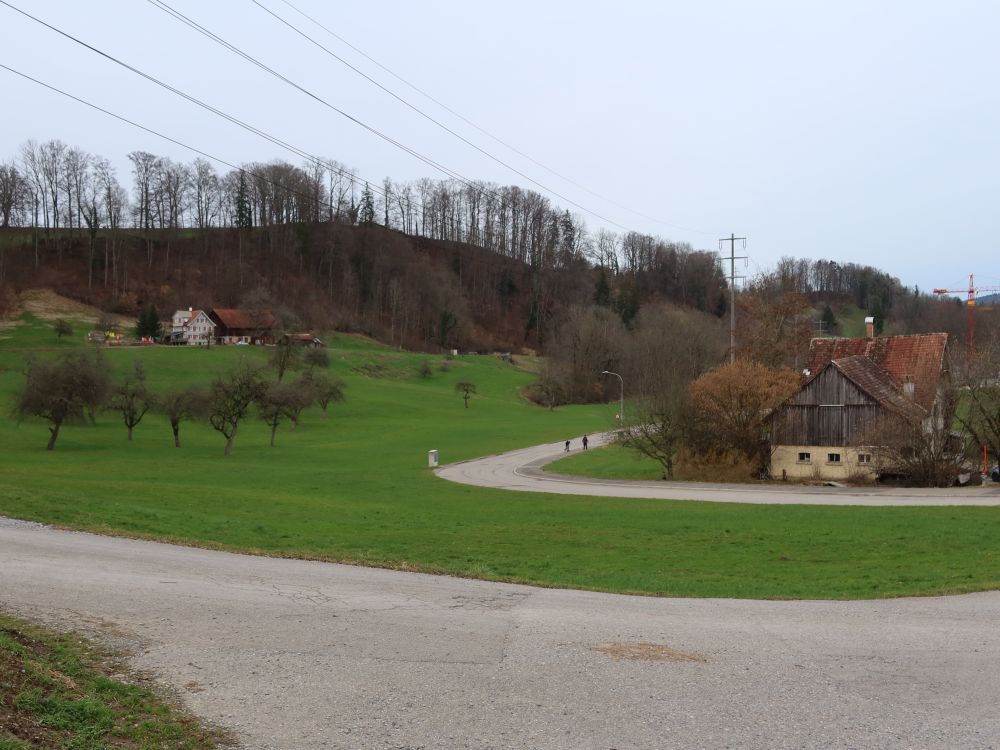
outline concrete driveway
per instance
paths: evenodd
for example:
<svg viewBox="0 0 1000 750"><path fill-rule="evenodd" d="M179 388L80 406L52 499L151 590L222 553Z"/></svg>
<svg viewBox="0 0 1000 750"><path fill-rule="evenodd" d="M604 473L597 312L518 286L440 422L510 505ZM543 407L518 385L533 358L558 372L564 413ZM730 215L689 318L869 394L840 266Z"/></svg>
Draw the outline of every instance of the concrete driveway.
<svg viewBox="0 0 1000 750"><path fill-rule="evenodd" d="M595 748L994 748L1000 746L1000 628L1000 594L861 602L771 602L642 598L536 588L302 561L247 556L64 531L0 520L0 608L52 624L81 629L132 651L135 668L149 671L177 691L194 712L237 732L246 748L318 748Z"/></svg>
<svg viewBox="0 0 1000 750"><path fill-rule="evenodd" d="M596 479L545 472L542 467L567 455L563 442L536 446L440 467L434 471L440 478L460 483L508 490L609 497L766 504L901 506L957 505L1000 506L1000 486L991 482L981 487L957 488L892 488L808 487L778 483L756 484L718 484L691 482L636 481ZM590 445L597 448L611 440L610 433L590 436ZM582 449L578 436L572 442L573 453Z"/></svg>

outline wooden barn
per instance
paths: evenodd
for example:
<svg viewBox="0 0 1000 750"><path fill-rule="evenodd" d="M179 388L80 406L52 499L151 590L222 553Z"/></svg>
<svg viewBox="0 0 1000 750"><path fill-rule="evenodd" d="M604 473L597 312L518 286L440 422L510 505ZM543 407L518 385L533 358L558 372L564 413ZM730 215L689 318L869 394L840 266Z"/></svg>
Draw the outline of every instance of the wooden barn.
<svg viewBox="0 0 1000 750"><path fill-rule="evenodd" d="M939 390L942 381L947 333L843 339L815 339L811 342L809 361L803 375L800 390L774 412L771 418L771 476L795 478L847 479L860 473L874 474L873 454L878 447L869 444L876 429L889 416L927 425L936 416Z"/></svg>

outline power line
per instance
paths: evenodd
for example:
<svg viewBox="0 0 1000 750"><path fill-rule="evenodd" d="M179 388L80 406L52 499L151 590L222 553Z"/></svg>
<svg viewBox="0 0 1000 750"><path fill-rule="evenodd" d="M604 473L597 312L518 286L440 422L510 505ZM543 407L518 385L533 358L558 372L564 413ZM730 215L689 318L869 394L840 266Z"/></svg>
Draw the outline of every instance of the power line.
<svg viewBox="0 0 1000 750"><path fill-rule="evenodd" d="M173 8L163 0L147 0L150 4L232 52L243 59L275 77L380 137L475 190L484 193L493 193L455 171L447 168L411 148L406 146L328 102L328 101L278 72L257 58L234 45L187 16ZM510 166L492 156L453 131L448 131L460 138L470 145L549 193L604 222L615 226L627 232L632 231L629 227L604 216L548 188ZM320 44L302 33L311 41Z"/></svg>
<svg viewBox="0 0 1000 750"><path fill-rule="evenodd" d="M6 0L0 0L0 4L102 57L214 114L287 150L311 161L323 165L357 183L357 178L337 166L317 157L214 107L88 43L73 35L19 8ZM241 57L364 128L480 194L491 196L503 206L507 203L502 196L421 154L347 113L269 67L265 64L199 25L168 6L160 0L147 1L220 44ZM582 210L625 231L633 231L626 226L580 206ZM384 191L375 189L382 197L389 198Z"/></svg>
<svg viewBox="0 0 1000 750"><path fill-rule="evenodd" d="M153 129L68 92L1 63L0 68L97 111L188 150L192 152L242 173L268 183L273 186L312 200L313 196L285 185L278 183L264 175L234 164L226 160Z"/></svg>
<svg viewBox="0 0 1000 750"><path fill-rule="evenodd" d="M211 105L141 70L26 12L12 5L4 0L0 0L0 4L4 5L106 59L192 103L276 145L309 161L326 167L356 184L360 184L359 178L335 164L316 156ZM385 197L385 193L377 188L374 190Z"/></svg>
<svg viewBox="0 0 1000 750"><path fill-rule="evenodd" d="M470 140L390 89L303 31L298 27L257 0L249 0L277 21L337 61L344 65L370 83L425 119L488 158L544 191L569 204L594 216L603 221L622 226L584 206L544 184ZM170 7L161 0L146 0L159 6ZM598 195L598 197L613 203L615 202ZM582 186L577 185L588 192L592 192Z"/></svg>
<svg viewBox="0 0 1000 750"><path fill-rule="evenodd" d="M281 0L281 2L391 76L444 110L502 146L562 180L608 203L642 218L675 229L708 235L713 233L673 224L637 211L633 208L601 194L548 166L489 131L455 110L377 60L312 16L303 11L288 0ZM328 53L396 98L401 98L372 79L349 63L327 50ZM258 0L250 0L266 11L277 18L276 14L262 5ZM285 24L291 26L286 20L278 18ZM297 32L305 36L297 28ZM407 106L413 107L408 101Z"/></svg>
<svg viewBox="0 0 1000 750"><path fill-rule="evenodd" d="M151 81L192 102L211 110L210 106L172 87L86 42L34 16L4 0L0 0L1 4L91 51ZM290 81L290 85L295 86L313 98L395 145L436 169L456 179L465 180L459 175L451 171L390 138L389 137L339 109ZM236 124L241 123L233 117L232 121ZM274 71L275 75L281 76Z"/></svg>

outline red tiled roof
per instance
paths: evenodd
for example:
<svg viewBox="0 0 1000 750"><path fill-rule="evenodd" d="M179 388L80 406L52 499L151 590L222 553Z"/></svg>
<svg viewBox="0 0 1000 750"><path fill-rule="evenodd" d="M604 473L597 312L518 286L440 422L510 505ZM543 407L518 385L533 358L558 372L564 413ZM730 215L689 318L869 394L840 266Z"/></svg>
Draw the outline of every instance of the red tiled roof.
<svg viewBox="0 0 1000 750"><path fill-rule="evenodd" d="M270 310L255 312L238 309L226 309L214 308L211 313L224 327L231 329L256 329L267 330L273 328L275 320Z"/></svg>
<svg viewBox="0 0 1000 750"><path fill-rule="evenodd" d="M807 381L814 378L833 361L860 356L868 359L884 372L895 390L901 394L904 381L911 380L914 384L914 402L928 412L932 410L944 365L944 355L948 335L944 333L925 334L868 338L849 338L813 339L810 343L810 352L806 368L809 372Z"/></svg>

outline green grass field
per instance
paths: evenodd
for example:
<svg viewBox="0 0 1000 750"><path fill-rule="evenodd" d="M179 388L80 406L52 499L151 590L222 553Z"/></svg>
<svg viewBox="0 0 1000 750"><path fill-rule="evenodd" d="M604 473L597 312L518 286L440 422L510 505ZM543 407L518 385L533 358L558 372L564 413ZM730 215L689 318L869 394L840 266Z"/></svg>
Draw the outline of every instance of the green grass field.
<svg viewBox="0 0 1000 750"><path fill-rule="evenodd" d="M267 426L252 420L241 428L232 458L223 458L223 438L203 424L184 424L181 449L174 449L165 418L149 414L128 444L124 427L112 412L101 414L96 425L64 427L54 452L44 451L48 431L42 422L0 422L0 513L71 527L229 549L565 587L648 594L756 598L864 598L995 589L1000 581L1000 508L871 508L772 506L602 499L487 490L440 481L426 466L427 450L434 448L448 462L598 431L612 425L615 406L568 407L550 411L527 404L518 393L533 377L492 357L458 357L442 372L440 357L403 353L356 338L330 337L333 373L347 381L347 402L332 406L327 419L315 408L306 413L298 430L279 429L276 448L269 448ZM157 348L107 350L106 355L119 374L141 357L154 389L205 381L245 357L262 361L267 351L248 347L211 349ZM65 348L37 322L17 328L0 348L0 403L7 404L22 381L23 357L44 347ZM453 386L458 379L475 382L479 391L466 410ZM423 359L433 362L434 376L421 379L416 368Z"/></svg>
<svg viewBox="0 0 1000 750"><path fill-rule="evenodd" d="M654 481L663 479L663 469L660 463L641 454L636 451L627 449L620 445L613 444L584 452L579 451L545 466L544 470L555 473L599 478Z"/></svg>

